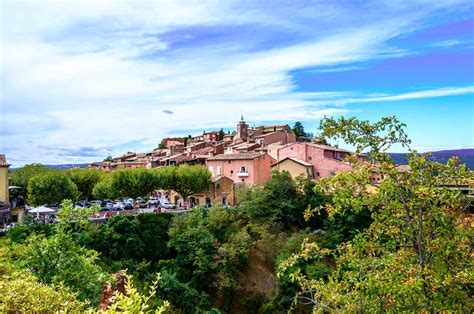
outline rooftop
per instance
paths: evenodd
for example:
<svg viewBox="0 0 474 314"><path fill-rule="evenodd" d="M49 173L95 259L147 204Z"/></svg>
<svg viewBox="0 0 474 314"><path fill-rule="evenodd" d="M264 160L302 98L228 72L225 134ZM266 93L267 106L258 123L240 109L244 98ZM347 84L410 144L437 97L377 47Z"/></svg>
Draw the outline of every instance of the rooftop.
<svg viewBox="0 0 474 314"><path fill-rule="evenodd" d="M227 154L222 154L212 157L208 158L209 161L216 160L245 160L254 159L264 155L264 153L258 152L247 152L247 153Z"/></svg>

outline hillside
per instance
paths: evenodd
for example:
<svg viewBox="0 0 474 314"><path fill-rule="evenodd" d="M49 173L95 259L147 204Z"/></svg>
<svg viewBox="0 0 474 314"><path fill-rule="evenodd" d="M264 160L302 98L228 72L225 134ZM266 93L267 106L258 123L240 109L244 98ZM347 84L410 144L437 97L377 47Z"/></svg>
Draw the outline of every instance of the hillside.
<svg viewBox="0 0 474 314"><path fill-rule="evenodd" d="M445 150L433 152L429 159L436 162L445 163L449 160L450 157L454 156L458 156L462 163L466 164L469 169L474 170L474 149L457 149L455 150ZM406 164L407 162L406 153L390 153L394 162L398 164Z"/></svg>

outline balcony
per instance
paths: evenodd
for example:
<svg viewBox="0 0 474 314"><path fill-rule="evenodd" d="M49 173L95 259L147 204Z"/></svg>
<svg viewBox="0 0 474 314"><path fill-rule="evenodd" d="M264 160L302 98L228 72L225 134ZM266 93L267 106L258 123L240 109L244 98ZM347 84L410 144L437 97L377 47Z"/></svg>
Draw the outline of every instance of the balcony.
<svg viewBox="0 0 474 314"><path fill-rule="evenodd" d="M249 172L247 171L239 171L241 172L237 172L237 176L240 177L247 177L249 176Z"/></svg>

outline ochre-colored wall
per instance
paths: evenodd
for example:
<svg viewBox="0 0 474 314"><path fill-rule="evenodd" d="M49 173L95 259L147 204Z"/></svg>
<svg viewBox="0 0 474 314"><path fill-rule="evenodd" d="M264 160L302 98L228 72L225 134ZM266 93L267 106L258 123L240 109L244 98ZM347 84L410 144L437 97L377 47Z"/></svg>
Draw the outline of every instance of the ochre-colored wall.
<svg viewBox="0 0 474 314"><path fill-rule="evenodd" d="M274 166L273 165L272 170L284 171L288 171L289 172L293 179L300 175L304 175L309 177L312 179L311 175L312 174L308 173L308 168L305 166L290 159L287 159Z"/></svg>
<svg viewBox="0 0 474 314"><path fill-rule="evenodd" d="M9 190L8 171L8 167L0 167L0 202L4 203L6 205L10 204L9 203Z"/></svg>

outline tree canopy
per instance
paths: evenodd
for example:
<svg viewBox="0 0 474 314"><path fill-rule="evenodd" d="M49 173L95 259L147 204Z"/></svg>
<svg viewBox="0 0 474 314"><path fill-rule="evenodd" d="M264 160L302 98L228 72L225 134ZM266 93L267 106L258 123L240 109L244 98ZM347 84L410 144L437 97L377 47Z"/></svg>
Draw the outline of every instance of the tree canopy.
<svg viewBox="0 0 474 314"><path fill-rule="evenodd" d="M408 147L410 142L404 130L404 125L392 116L373 123L352 118L325 119L320 123L324 135L330 138L338 138L356 147L358 153L367 150L369 162L359 159L353 159L353 170L318 181L315 189L331 196L331 201L322 207L309 210L306 214L307 219L325 209L331 217L349 211L358 212L365 208L371 211L373 221L369 228L359 234L352 240L341 245L335 250L322 248L315 242L305 241L300 252L280 264L280 276L289 276L301 287L296 300L314 305L314 311L323 312L328 310L358 312L394 311L437 312L446 310L461 311L472 311L470 284L474 270L470 248L473 231L466 221L465 199L458 190L443 187L448 184L455 186L473 178L473 174L453 158L446 164L432 162ZM299 266L310 260L321 260L336 255L336 271L326 280L308 277ZM394 144L398 144L409 148L409 170L401 170L383 153ZM373 180L374 174L381 179L380 183Z"/></svg>
<svg viewBox="0 0 474 314"><path fill-rule="evenodd" d="M77 200L78 190L75 184L74 184L66 173L58 171L51 171L36 175L29 180L28 185L28 195L29 201L32 205L57 204L61 203L65 199Z"/></svg>
<svg viewBox="0 0 474 314"><path fill-rule="evenodd" d="M78 188L78 198L88 200L92 196L92 192L94 187L101 179L103 175L103 172L97 169L73 168L75 169L69 169L67 172L70 178Z"/></svg>

